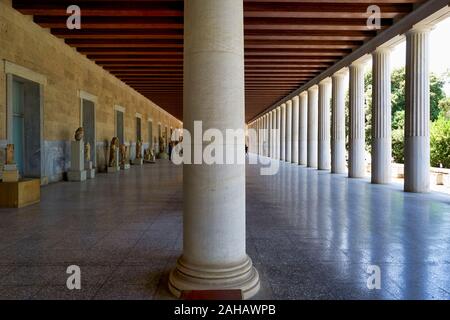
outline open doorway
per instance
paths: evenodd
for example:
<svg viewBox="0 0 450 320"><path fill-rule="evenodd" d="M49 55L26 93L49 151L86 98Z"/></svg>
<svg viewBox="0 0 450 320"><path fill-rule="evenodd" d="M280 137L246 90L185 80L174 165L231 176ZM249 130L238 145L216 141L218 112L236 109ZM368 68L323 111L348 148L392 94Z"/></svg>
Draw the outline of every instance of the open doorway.
<svg viewBox="0 0 450 320"><path fill-rule="evenodd" d="M91 147L90 150L90 158L93 163L94 168L96 165L96 144L95 121L95 100L93 99L81 98L82 118L82 122L81 126L83 127L84 131L84 142L89 143Z"/></svg>
<svg viewBox="0 0 450 320"><path fill-rule="evenodd" d="M41 84L12 74L8 74L8 91L9 95L8 114L8 124L9 128L8 133L8 137L9 143L14 143L14 156L20 175L24 178L41 178L42 174L42 151L41 119L42 115L41 108Z"/></svg>

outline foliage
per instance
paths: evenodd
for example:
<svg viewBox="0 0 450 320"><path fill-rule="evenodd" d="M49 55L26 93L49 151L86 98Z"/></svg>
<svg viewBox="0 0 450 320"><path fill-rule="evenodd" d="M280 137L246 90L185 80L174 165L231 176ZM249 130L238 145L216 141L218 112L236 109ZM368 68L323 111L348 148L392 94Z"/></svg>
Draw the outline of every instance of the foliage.
<svg viewBox="0 0 450 320"><path fill-rule="evenodd" d="M431 165L434 167L439 167L442 163L442 166L446 168L450 168L450 120L446 119L444 115L440 115L436 121L432 123L431 127L430 138L430 155Z"/></svg>

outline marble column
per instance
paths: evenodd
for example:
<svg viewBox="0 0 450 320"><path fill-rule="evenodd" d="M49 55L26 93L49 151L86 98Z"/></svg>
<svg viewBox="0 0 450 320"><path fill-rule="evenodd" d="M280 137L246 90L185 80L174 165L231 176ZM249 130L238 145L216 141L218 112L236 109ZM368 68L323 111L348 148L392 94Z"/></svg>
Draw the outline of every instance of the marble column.
<svg viewBox="0 0 450 320"><path fill-rule="evenodd" d="M346 149L345 142L346 144L345 133L345 84L346 70L342 70L332 75L332 112L331 135L331 172L339 174L345 173L347 171L346 164Z"/></svg>
<svg viewBox="0 0 450 320"><path fill-rule="evenodd" d="M268 157L271 158L272 154L272 147L273 149L272 142L272 114L270 111L268 114Z"/></svg>
<svg viewBox="0 0 450 320"><path fill-rule="evenodd" d="M298 150L299 146L299 97L297 96L292 99L293 104L292 107L292 137L291 158L291 162L297 164L298 164L299 160Z"/></svg>
<svg viewBox="0 0 450 320"><path fill-rule="evenodd" d="M307 115L308 119L307 130L307 166L313 168L317 168L318 156L318 101L318 86L316 85L308 89L308 110Z"/></svg>
<svg viewBox="0 0 450 320"><path fill-rule="evenodd" d="M307 144L308 112L308 95L306 91L300 94L299 99L299 146L298 165L307 165Z"/></svg>
<svg viewBox="0 0 450 320"><path fill-rule="evenodd" d="M366 176L365 157L365 111L364 64L360 62L355 62L349 66L349 128L349 161L348 165L349 169L348 173L350 178L362 178Z"/></svg>
<svg viewBox="0 0 450 320"><path fill-rule="evenodd" d="M285 161L286 159L286 104L282 104L281 107L281 136L280 143L281 141L281 146L280 150L281 150L280 160Z"/></svg>
<svg viewBox="0 0 450 320"><path fill-rule="evenodd" d="M291 162L292 154L292 100L290 100L286 102L286 151L286 156L285 161L287 162Z"/></svg>
<svg viewBox="0 0 450 320"><path fill-rule="evenodd" d="M281 108L280 106L276 108L276 130L277 128L276 137L276 157L274 157L278 160L280 160L281 154Z"/></svg>
<svg viewBox="0 0 450 320"><path fill-rule="evenodd" d="M234 152L242 163L208 165L204 163L192 165L185 163L183 169L183 252L169 278L169 289L178 298L183 291L239 289L247 300L259 291L259 276L246 252L246 228L245 224L246 204L245 171L245 135L243 134L236 139L224 142L224 152ZM184 3L184 94L183 124L188 131L194 134L194 121L202 121L203 131L213 128L220 130L224 136L227 129L244 131L245 120L244 63L243 0L218 1L204 0L191 0ZM194 150L194 145L198 137L193 136L189 147ZM208 144L200 142L196 148L203 148Z"/></svg>
<svg viewBox="0 0 450 320"><path fill-rule="evenodd" d="M406 97L405 120L405 145L404 190L408 192L430 192L430 129L429 125L430 119L430 95L429 72L429 36L430 28L418 27L406 32Z"/></svg>
<svg viewBox="0 0 450 320"><path fill-rule="evenodd" d="M372 95L372 152L371 179L372 183L379 184L389 183L391 179L391 156L392 152L391 141L391 81L390 58L390 49L380 47L373 52L373 72Z"/></svg>
<svg viewBox="0 0 450 320"><path fill-rule="evenodd" d="M330 145L330 110L331 88L331 82L330 78L326 78L319 83L318 114L318 170L330 170L330 158L331 154Z"/></svg>
<svg viewBox="0 0 450 320"><path fill-rule="evenodd" d="M271 112L272 126L271 124L272 129L271 136L271 146L272 144L271 153L271 158L274 159L276 158L276 110L272 110Z"/></svg>

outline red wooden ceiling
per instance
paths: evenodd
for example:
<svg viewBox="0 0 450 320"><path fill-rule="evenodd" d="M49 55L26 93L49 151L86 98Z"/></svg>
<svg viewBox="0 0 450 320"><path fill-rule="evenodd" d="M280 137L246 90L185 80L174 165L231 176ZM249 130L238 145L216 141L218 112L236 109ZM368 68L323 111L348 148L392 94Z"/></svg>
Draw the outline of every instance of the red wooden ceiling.
<svg viewBox="0 0 450 320"><path fill-rule="evenodd" d="M376 31L367 29L367 7L373 3L381 8L381 31L389 27L398 19L412 11L416 5L424 0L265 0L244 0L246 100L246 119L251 118L320 73L376 35ZM54 35L65 39L67 43L178 118L182 120L183 52L183 0L162 0L158 1L140 0L13 0L13 7L27 15L33 15L36 23L51 30ZM68 30L66 26L66 7L74 4L79 5L82 11L82 30Z"/></svg>

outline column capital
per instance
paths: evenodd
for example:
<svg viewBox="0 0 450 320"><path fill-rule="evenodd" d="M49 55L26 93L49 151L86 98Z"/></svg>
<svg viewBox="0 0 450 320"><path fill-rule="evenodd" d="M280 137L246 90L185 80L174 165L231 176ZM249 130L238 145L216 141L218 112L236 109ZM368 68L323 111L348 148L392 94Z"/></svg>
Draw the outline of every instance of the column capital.
<svg viewBox="0 0 450 320"><path fill-rule="evenodd" d="M328 77L324 79L319 82L319 86L323 85L327 85L331 84L331 77Z"/></svg>
<svg viewBox="0 0 450 320"><path fill-rule="evenodd" d="M307 96L308 92L307 94L307 90L306 90L302 92L298 95L300 97Z"/></svg>
<svg viewBox="0 0 450 320"><path fill-rule="evenodd" d="M383 47L378 47L374 50L372 54L375 55L375 54L379 54L390 53L392 50L392 48L387 46L381 46Z"/></svg>
<svg viewBox="0 0 450 320"><path fill-rule="evenodd" d="M344 77L346 76L348 72L348 68L345 67L340 70L336 72L332 75L332 78L337 77Z"/></svg>
<svg viewBox="0 0 450 320"><path fill-rule="evenodd" d="M299 100L299 96L298 95L292 98L292 101L296 100L294 101L297 101Z"/></svg>
<svg viewBox="0 0 450 320"><path fill-rule="evenodd" d="M318 85L314 85L310 87L310 89L309 87L307 91L309 92L310 91L315 92L313 91L318 91Z"/></svg>
<svg viewBox="0 0 450 320"><path fill-rule="evenodd" d="M428 25L416 25L406 32L405 33L406 36L421 33L427 33L433 30L434 28L434 26Z"/></svg>

